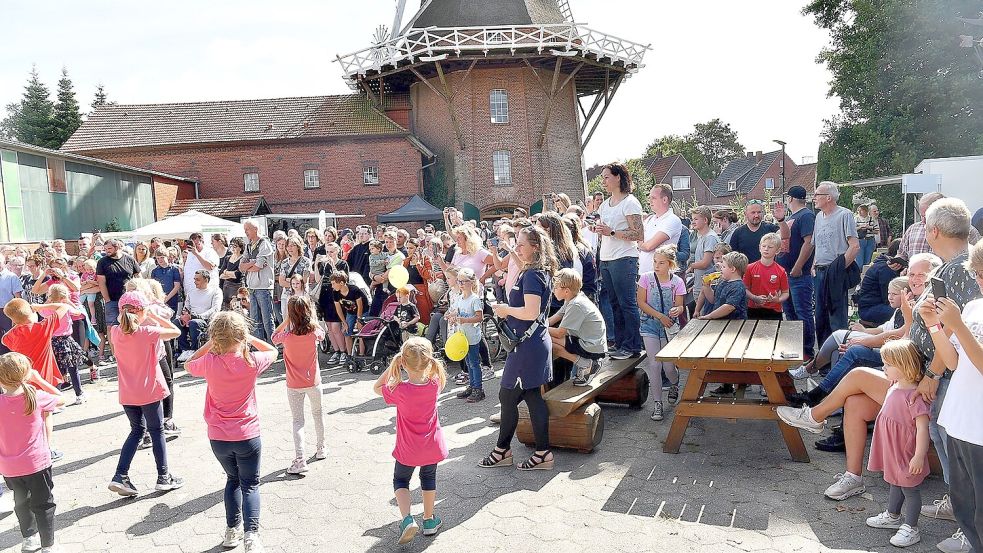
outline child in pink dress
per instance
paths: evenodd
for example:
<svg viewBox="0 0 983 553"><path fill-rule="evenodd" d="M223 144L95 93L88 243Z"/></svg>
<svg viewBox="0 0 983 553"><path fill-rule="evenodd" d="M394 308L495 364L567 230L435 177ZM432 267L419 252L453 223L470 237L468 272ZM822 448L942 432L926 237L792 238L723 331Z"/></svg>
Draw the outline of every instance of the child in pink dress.
<svg viewBox="0 0 983 553"><path fill-rule="evenodd" d="M930 441L928 429L930 406L917 391L918 382L922 379L920 354L910 340L894 340L886 343L880 350L886 376L894 382L887 392L883 405L876 419L868 465L868 470L883 472L885 481L891 486L886 512L867 519L867 525L875 528L896 529L897 533L890 539L891 545L905 547L918 543L921 539L917 524L922 505L919 487L927 475L927 454ZM902 505L906 509L902 517Z"/></svg>
<svg viewBox="0 0 983 553"><path fill-rule="evenodd" d="M436 493L436 465L449 455L437 414L437 398L446 383L446 375L443 365L435 358L431 343L424 338L412 337L404 343L400 353L395 356L390 366L375 383L374 391L397 408L396 433L394 483L395 495L401 515L399 544L405 544L412 540L420 528L410 513L411 502L409 483L416 467L420 467L420 477L424 506L423 535L435 535L441 526L441 521L434 513ZM403 380L403 370L407 371L407 379Z"/></svg>

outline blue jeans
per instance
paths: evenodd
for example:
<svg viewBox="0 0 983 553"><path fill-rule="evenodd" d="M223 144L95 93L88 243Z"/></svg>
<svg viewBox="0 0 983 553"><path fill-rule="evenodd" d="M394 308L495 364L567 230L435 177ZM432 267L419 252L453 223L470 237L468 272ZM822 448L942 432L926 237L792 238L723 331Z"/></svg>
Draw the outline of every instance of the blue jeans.
<svg viewBox="0 0 983 553"><path fill-rule="evenodd" d="M226 510L227 527L234 528L242 520L245 533L258 531L260 512L260 497L258 489L260 480L261 437L256 437L248 440L238 441L226 441L210 440L212 451L228 476L224 496L224 502Z"/></svg>
<svg viewBox="0 0 983 553"><path fill-rule="evenodd" d="M861 320L880 325L886 322L894 313L895 309L886 304L858 308L859 314Z"/></svg>
<svg viewBox="0 0 983 553"><path fill-rule="evenodd" d="M815 357L816 334L814 292L814 282L812 276L806 273L799 277L788 277L790 292L789 299L784 302L783 309L787 320L799 321L803 322L803 343L804 353L807 358Z"/></svg>
<svg viewBox="0 0 983 553"><path fill-rule="evenodd" d="M948 435L944 427L938 425L938 417L940 413L951 378L947 377L939 381L935 399L931 407L929 427L929 433L934 446L942 468L944 481L949 484L949 462L947 450Z"/></svg>
<svg viewBox="0 0 983 553"><path fill-rule="evenodd" d="M822 344L834 331L848 328L848 299L846 293L829 299L829 307L826 300L820 296L827 273L827 269L818 270L815 279L815 289L816 309L815 318L817 343Z"/></svg>
<svg viewBox="0 0 983 553"><path fill-rule="evenodd" d="M883 363L878 349L873 349L865 346L857 345L853 345L848 348L832 366L826 377L820 382L819 387L828 393L832 391L844 376L853 368L862 366L867 367L882 367Z"/></svg>
<svg viewBox="0 0 983 553"><path fill-rule="evenodd" d="M876 246L875 240L872 238L867 238L859 240L860 246L860 252L856 259L861 268L871 262Z"/></svg>
<svg viewBox="0 0 983 553"><path fill-rule="evenodd" d="M118 305L118 301L106 301L104 304L104 321L107 326L119 325L119 316L120 314Z"/></svg>
<svg viewBox="0 0 983 553"><path fill-rule="evenodd" d="M465 362L468 371L470 386L475 389L482 389L481 368L479 352L480 350L480 344L469 345L468 351L465 358Z"/></svg>
<svg viewBox="0 0 983 553"><path fill-rule="evenodd" d="M608 342L615 342L615 331L614 316L609 293L601 281L598 293L598 305L606 326L606 337Z"/></svg>
<svg viewBox="0 0 983 553"><path fill-rule="evenodd" d="M601 271L604 288L607 290L613 312L613 318L615 334L615 349L632 353L640 353L643 348L640 333L640 317L636 293L638 277L638 257L624 257L614 260L601 262Z"/></svg>
<svg viewBox="0 0 983 553"><path fill-rule="evenodd" d="M207 329L208 323L201 319L192 319L186 327L179 325L181 332L178 342L180 351L196 351L201 345L201 337L207 334Z"/></svg>
<svg viewBox="0 0 983 553"><path fill-rule="evenodd" d="M164 437L162 428L163 416L162 402L158 401L142 406L123 405L123 410L129 421L131 430L122 447L115 475L118 477L128 475L131 463L145 432L149 433L152 441L152 450L159 476L168 475L168 470Z"/></svg>
<svg viewBox="0 0 983 553"><path fill-rule="evenodd" d="M249 296L250 302L249 315L255 325L253 332L253 336L269 343L272 341L273 325L273 314L272 291L268 289L249 289Z"/></svg>

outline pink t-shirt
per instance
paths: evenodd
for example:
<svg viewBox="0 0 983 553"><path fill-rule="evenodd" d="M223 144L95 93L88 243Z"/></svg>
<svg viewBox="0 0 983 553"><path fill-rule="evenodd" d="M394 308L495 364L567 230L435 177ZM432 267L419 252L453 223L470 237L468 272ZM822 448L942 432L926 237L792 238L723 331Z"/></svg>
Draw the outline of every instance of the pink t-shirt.
<svg viewBox="0 0 983 553"><path fill-rule="evenodd" d="M210 352L197 359L184 364L186 371L193 376L205 378L207 385L204 418L208 427L208 439L231 442L249 440L260 435L259 413L255 393L256 377L269 368L277 358L277 352L252 352L252 365L248 364L236 351L219 355Z"/></svg>
<svg viewBox="0 0 983 553"><path fill-rule="evenodd" d="M297 335L285 329L272 335L273 344L284 344L283 354L286 371L286 379L287 387L292 389L309 388L320 384L320 377L318 360L317 343L324 339L324 331L317 325L314 332L306 335Z"/></svg>
<svg viewBox="0 0 983 553"><path fill-rule="evenodd" d="M162 354L163 346L160 336L166 330L158 326L140 326L131 334L125 334L117 324L110 329L110 338L118 365L119 401L121 405L138 406L147 405L161 400L170 394L158 362Z"/></svg>
<svg viewBox="0 0 983 553"><path fill-rule="evenodd" d="M77 307L81 307L80 296L80 290L74 290L66 285L69 291L69 303ZM79 289L81 285L80 277L75 272L69 272L66 276L66 280L71 280ZM64 280L48 276L44 282L50 285L57 284L64 284Z"/></svg>
<svg viewBox="0 0 983 553"><path fill-rule="evenodd" d="M14 395L0 393L0 418L3 422L0 426L0 474L6 477L20 477L37 473L51 465L50 450L43 420L42 413L51 413L57 408L58 398L41 390L36 391L37 407L31 415L24 415L26 397L22 394Z"/></svg>
<svg viewBox="0 0 983 553"><path fill-rule="evenodd" d="M486 270L485 260L491 255L487 250L482 248L473 254L467 255L457 251L452 259L452 265L459 267L463 267L471 269L475 273L476 277L480 279Z"/></svg>
<svg viewBox="0 0 983 553"><path fill-rule="evenodd" d="M436 404L439 392L439 384L435 379L425 384L418 385L408 382L401 382L393 390L386 386L382 386L382 395L387 404L395 405L397 409L396 426L396 443L392 454L395 459L406 466L423 466L438 463L448 457L448 451L439 421Z"/></svg>
<svg viewBox="0 0 983 553"><path fill-rule="evenodd" d="M72 322L73 318L79 311L72 309L65 312L67 313L57 321L56 329L53 336L58 337L71 335L73 330ZM38 312L46 318L48 318L56 312L52 309L43 309Z"/></svg>

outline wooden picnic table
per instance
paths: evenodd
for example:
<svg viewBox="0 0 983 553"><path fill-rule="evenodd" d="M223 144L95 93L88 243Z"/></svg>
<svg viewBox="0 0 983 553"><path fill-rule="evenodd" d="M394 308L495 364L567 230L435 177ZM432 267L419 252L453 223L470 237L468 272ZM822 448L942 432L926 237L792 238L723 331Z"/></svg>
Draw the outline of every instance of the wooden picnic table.
<svg viewBox="0 0 983 553"><path fill-rule="evenodd" d="M786 404L786 393L794 393L794 386L787 370L803 363L803 323L796 321L755 320L692 320L656 356L656 360L674 362L677 367L690 372L663 449L668 453L678 453L686 429L692 417L745 420L773 420L778 424L793 461L809 462L809 457L798 431L780 421L775 408ZM752 400L741 397L727 398L703 397L708 383L761 384L767 396L766 400Z"/></svg>

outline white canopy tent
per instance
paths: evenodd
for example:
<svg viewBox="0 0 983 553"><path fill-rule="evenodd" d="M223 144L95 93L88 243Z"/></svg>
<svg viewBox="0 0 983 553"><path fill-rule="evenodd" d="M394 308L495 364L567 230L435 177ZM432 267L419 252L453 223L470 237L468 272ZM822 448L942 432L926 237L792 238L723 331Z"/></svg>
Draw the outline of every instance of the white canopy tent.
<svg viewBox="0 0 983 553"><path fill-rule="evenodd" d="M192 233L199 232L204 235L219 234L225 234L228 238L245 236L242 224L192 210L158 221L131 231L103 233L103 238L117 238L124 241L139 240L148 240L154 237L158 237L164 240L187 239Z"/></svg>

